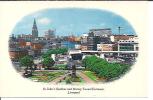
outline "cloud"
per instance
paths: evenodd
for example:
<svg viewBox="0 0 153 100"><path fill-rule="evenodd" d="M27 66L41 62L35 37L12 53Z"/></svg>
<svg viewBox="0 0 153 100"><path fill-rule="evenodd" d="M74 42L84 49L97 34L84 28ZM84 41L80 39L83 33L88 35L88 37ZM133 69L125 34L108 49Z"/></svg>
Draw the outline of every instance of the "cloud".
<svg viewBox="0 0 153 100"><path fill-rule="evenodd" d="M50 19L46 17L43 18L39 19L38 18L38 23L45 25L47 25L51 23L51 19Z"/></svg>

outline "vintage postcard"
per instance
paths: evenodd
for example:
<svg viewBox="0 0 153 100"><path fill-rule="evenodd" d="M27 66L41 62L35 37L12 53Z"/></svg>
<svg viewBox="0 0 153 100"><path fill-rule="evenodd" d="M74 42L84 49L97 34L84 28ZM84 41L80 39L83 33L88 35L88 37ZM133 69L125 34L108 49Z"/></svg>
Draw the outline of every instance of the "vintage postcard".
<svg viewBox="0 0 153 100"><path fill-rule="evenodd" d="M147 53L147 24L146 20L147 18L147 1L139 2L135 1L131 2L127 1L123 2L119 1L114 2L106 1L35 1L37 2L30 1L12 1L8 2L0 2L0 46L1 44L0 57L1 62L0 69L0 96L3 97L147 97Z"/></svg>

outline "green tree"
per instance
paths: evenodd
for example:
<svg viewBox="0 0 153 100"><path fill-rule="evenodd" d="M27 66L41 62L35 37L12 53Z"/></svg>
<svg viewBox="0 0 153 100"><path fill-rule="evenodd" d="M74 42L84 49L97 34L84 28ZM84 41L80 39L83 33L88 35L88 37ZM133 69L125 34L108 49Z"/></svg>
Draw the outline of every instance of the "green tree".
<svg viewBox="0 0 153 100"><path fill-rule="evenodd" d="M43 59L42 63L45 67L46 65L46 69L51 69L54 64L55 63L53 59L49 57L47 57Z"/></svg>
<svg viewBox="0 0 153 100"><path fill-rule="evenodd" d="M85 67L86 66L87 69L85 70L89 70L96 73L98 76L103 78L107 80L105 81L108 81L118 78L122 75L126 73L130 68L130 66L126 64L114 63L110 63L108 62L104 59L99 58L95 56L87 56L89 57L85 57L85 59L83 59L82 63Z"/></svg>
<svg viewBox="0 0 153 100"><path fill-rule="evenodd" d="M55 54L63 54L67 52L69 50L66 48L59 48L55 49L51 49L46 52L48 53L44 53L48 55Z"/></svg>
<svg viewBox="0 0 153 100"><path fill-rule="evenodd" d="M19 61L22 67L23 66L24 66L28 69L32 69L32 67L34 64L32 57L28 56L24 56L24 57L19 60Z"/></svg>
<svg viewBox="0 0 153 100"><path fill-rule="evenodd" d="M51 55L48 51L46 54L45 52L42 56L42 58L46 58L51 56Z"/></svg>

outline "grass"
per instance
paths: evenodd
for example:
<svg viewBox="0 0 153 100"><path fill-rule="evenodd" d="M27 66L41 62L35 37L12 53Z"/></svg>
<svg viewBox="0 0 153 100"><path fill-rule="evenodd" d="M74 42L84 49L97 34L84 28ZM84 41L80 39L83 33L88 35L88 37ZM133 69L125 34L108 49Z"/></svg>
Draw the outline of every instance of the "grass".
<svg viewBox="0 0 153 100"><path fill-rule="evenodd" d="M56 78L64 74L64 72L53 72L45 71L42 71L38 72L33 72L33 76L29 77L29 78L33 80L37 80L39 82L50 82Z"/></svg>
<svg viewBox="0 0 153 100"><path fill-rule="evenodd" d="M80 77L80 83L83 84L86 82Z"/></svg>
<svg viewBox="0 0 153 100"><path fill-rule="evenodd" d="M88 71L84 71L84 74L88 76L91 80L96 81L98 80L98 77L93 73L95 72Z"/></svg>
<svg viewBox="0 0 153 100"><path fill-rule="evenodd" d="M60 65L55 65L54 67L59 69L62 70L66 69L66 65L64 64L58 64Z"/></svg>
<svg viewBox="0 0 153 100"><path fill-rule="evenodd" d="M79 77L72 78L71 76L71 81L74 82L81 82L81 78Z"/></svg>
<svg viewBox="0 0 153 100"><path fill-rule="evenodd" d="M66 83L66 84L70 84L74 82L74 83L77 82L81 83L81 84L85 83L83 79L82 78L78 76L74 78L70 77L72 76L68 76L65 78L66 79L62 81Z"/></svg>

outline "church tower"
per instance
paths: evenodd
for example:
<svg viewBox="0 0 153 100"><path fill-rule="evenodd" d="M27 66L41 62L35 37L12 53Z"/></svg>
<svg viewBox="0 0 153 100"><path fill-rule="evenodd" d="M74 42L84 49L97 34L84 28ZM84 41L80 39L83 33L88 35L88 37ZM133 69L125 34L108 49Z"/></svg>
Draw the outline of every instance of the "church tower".
<svg viewBox="0 0 153 100"><path fill-rule="evenodd" d="M34 18L34 20L32 30L32 36L33 38L37 38L38 36L38 32L36 22Z"/></svg>

